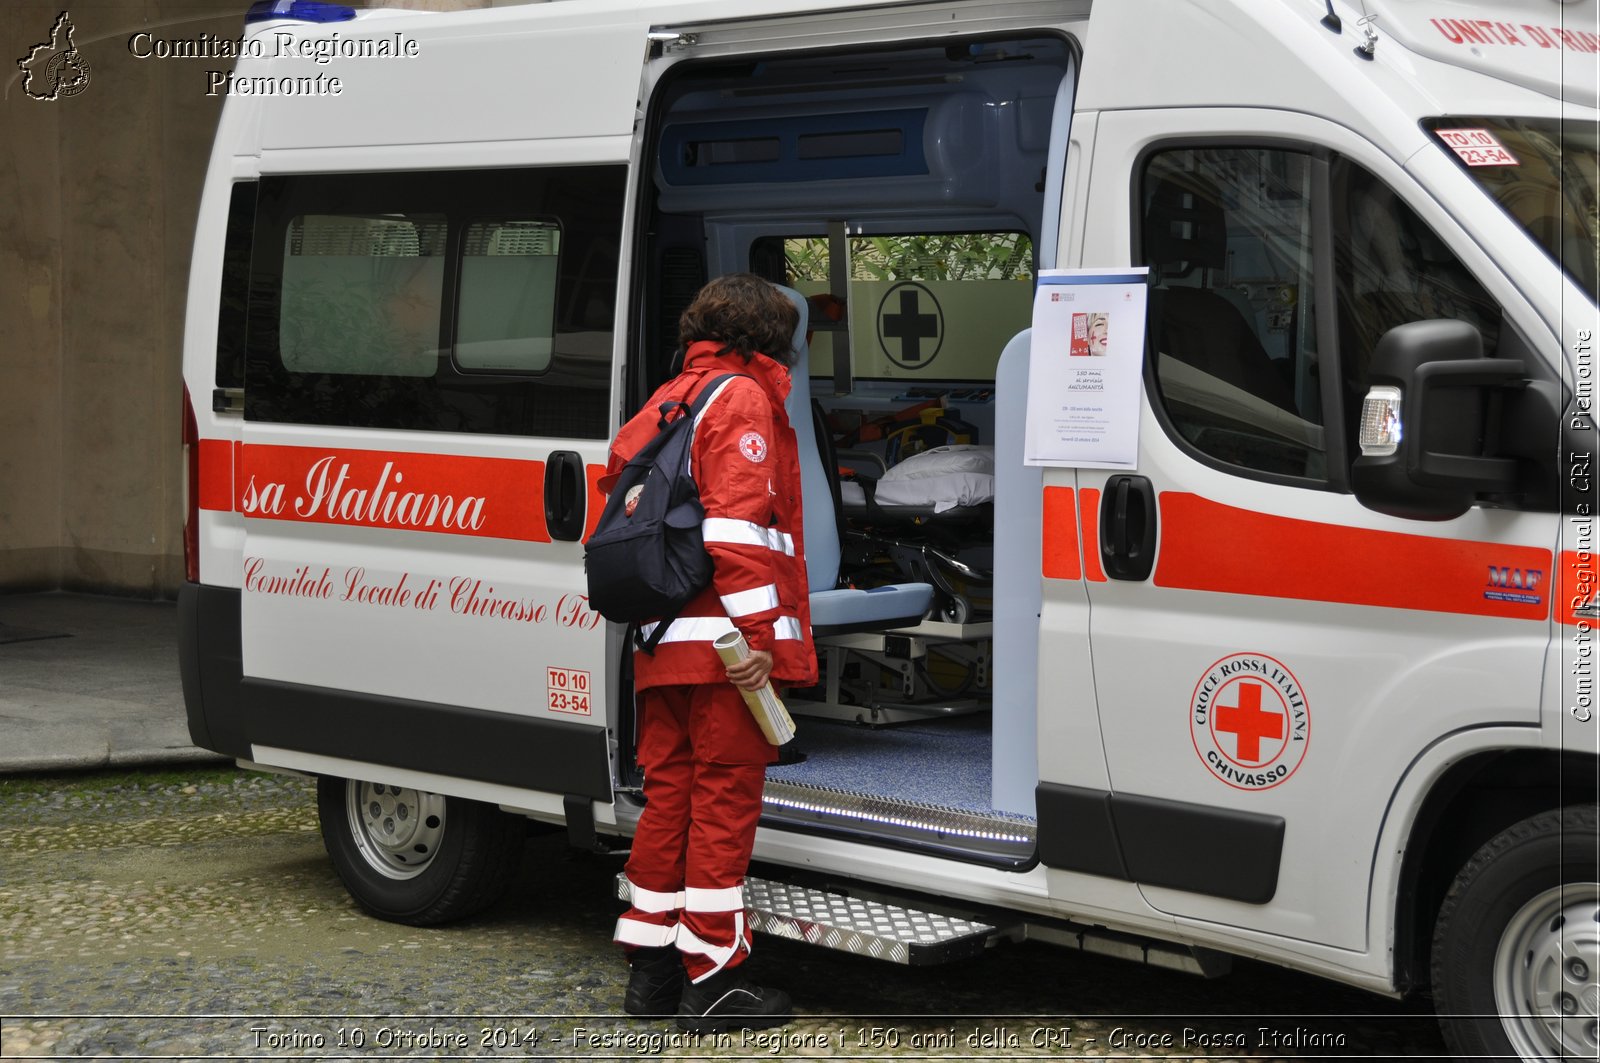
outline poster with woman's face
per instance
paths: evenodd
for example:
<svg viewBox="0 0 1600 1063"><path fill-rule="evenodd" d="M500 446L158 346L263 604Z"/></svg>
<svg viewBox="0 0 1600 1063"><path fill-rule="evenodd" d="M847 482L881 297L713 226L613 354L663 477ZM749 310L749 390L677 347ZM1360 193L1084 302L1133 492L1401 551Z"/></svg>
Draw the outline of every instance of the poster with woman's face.
<svg viewBox="0 0 1600 1063"><path fill-rule="evenodd" d="M1109 314L1101 312L1078 312L1073 314L1072 331L1069 352L1070 356L1104 357L1107 352L1107 341L1109 329Z"/></svg>

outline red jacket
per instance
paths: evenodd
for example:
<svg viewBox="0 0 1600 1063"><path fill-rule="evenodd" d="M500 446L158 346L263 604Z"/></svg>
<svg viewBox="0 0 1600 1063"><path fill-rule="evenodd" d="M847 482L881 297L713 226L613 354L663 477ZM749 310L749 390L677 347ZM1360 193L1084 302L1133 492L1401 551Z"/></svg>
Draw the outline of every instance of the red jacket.
<svg viewBox="0 0 1600 1063"><path fill-rule="evenodd" d="M657 432L658 406L668 401L692 402L719 374L738 373L704 409L691 447L691 471L705 510L702 534L714 567L712 584L687 605L657 646L654 656L635 653L635 688L725 681L725 667L712 646L712 640L736 627L752 648L774 654L773 682L806 686L817 681L817 664L811 635L797 444L783 405L791 386L787 368L759 354L747 364L738 353L719 354L721 344L699 341L688 348L684 372L658 389L636 416L623 426L609 451L608 483Z"/></svg>

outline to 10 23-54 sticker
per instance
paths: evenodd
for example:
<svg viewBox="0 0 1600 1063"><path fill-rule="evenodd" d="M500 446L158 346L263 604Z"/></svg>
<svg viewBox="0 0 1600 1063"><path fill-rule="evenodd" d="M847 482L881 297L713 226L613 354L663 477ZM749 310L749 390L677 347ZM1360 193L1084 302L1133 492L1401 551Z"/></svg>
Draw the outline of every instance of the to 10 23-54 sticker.
<svg viewBox="0 0 1600 1063"><path fill-rule="evenodd" d="M582 716L592 716L590 671L553 667L547 667L547 683L548 707L550 711Z"/></svg>
<svg viewBox="0 0 1600 1063"><path fill-rule="evenodd" d="M1489 130L1480 128L1464 128L1460 129L1436 129L1435 133L1446 145L1452 149L1465 164L1471 167L1488 166L1520 166L1519 160L1507 150Z"/></svg>

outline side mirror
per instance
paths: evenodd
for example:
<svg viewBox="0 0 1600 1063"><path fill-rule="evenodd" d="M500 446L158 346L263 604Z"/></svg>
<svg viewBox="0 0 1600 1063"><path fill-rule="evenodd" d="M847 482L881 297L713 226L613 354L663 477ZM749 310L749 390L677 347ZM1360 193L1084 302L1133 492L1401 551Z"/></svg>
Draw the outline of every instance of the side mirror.
<svg viewBox="0 0 1600 1063"><path fill-rule="evenodd" d="M1359 435L1361 453L1352 466L1352 488L1360 503L1379 512L1414 520L1449 520L1466 512L1481 493L1511 493L1518 481L1518 460L1500 455L1501 403L1505 389L1523 386L1526 368L1521 360L1486 358L1477 328L1457 320L1425 320L1399 325L1383 335L1374 351L1369 391L1362 405Z"/></svg>

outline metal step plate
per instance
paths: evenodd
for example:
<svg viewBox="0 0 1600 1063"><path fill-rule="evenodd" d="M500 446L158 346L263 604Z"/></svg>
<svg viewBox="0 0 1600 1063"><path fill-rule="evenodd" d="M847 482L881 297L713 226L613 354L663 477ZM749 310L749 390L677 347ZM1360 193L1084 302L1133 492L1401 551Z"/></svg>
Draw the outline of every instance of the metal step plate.
<svg viewBox="0 0 1600 1063"><path fill-rule="evenodd" d="M896 963L919 966L947 962L980 953L992 941L1012 931L956 916L921 911L877 901L749 876L744 885L745 904L752 928L758 932ZM624 875L617 875L617 896L628 901L631 889Z"/></svg>

